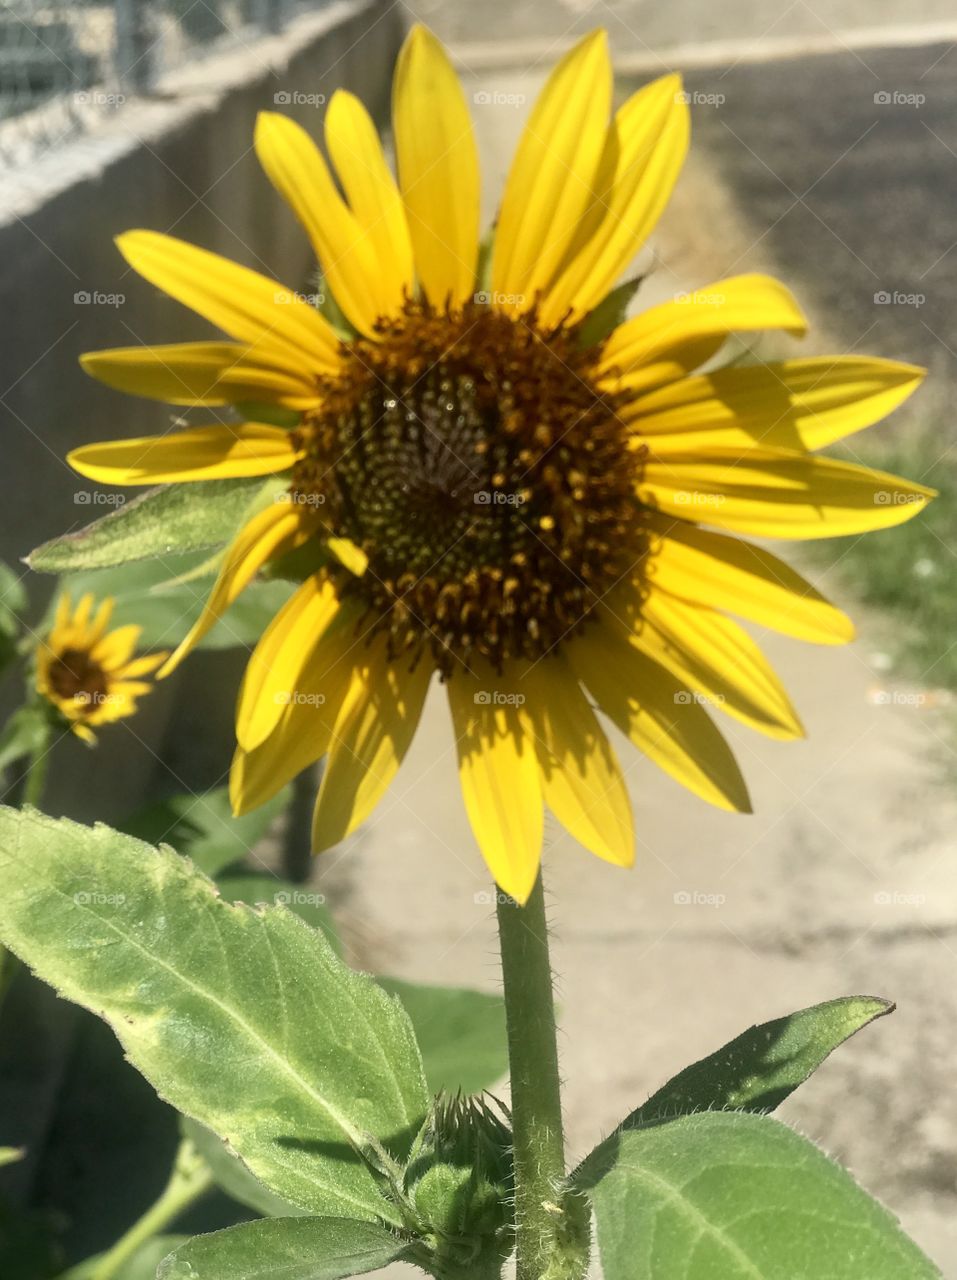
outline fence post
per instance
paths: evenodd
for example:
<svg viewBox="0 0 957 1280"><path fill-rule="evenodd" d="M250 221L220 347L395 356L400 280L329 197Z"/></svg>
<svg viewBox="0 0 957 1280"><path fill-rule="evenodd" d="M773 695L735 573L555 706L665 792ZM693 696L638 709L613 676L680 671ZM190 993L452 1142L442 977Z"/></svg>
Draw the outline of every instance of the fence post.
<svg viewBox="0 0 957 1280"><path fill-rule="evenodd" d="M152 85L154 70L154 38L149 18L149 0L114 0L115 10L115 45L114 54L116 75L121 85L135 92L147 92Z"/></svg>

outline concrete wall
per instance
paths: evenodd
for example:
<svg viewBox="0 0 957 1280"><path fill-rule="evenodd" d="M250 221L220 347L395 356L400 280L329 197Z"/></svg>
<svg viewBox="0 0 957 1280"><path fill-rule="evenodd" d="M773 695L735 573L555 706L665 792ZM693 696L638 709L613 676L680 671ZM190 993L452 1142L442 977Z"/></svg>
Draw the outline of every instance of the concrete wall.
<svg viewBox="0 0 957 1280"><path fill-rule="evenodd" d="M254 117L264 107L293 115L317 137L321 135L324 101L341 85L357 93L380 120L387 118L393 62L403 34L401 6L369 0L335 4L296 20L285 32L190 65L165 80L152 97L128 102L93 133L50 153L26 173L0 179L0 417L4 464L0 471L0 556L13 564L40 541L88 522L93 507L75 503L77 490L91 488L62 462L67 449L86 441L161 431L171 420L168 408L111 391L86 377L77 364L78 354L95 348L216 336L210 326L136 277L125 265L111 239L126 229L141 227L172 233L300 288L314 267L306 238L262 173L252 149ZM167 784L200 789L218 780L230 757L229 711L244 655L200 655L148 701L134 721L105 735L95 754L67 744L50 807L80 817L118 818L159 771ZM52 580L30 575L38 604L50 592ZM76 294L120 296L118 304L76 301Z"/></svg>

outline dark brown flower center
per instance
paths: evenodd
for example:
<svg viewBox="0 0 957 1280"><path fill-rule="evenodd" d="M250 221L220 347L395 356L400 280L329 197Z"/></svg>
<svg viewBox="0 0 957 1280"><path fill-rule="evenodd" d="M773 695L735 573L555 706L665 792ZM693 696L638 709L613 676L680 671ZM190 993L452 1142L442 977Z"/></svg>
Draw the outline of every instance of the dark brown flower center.
<svg viewBox="0 0 957 1280"><path fill-rule="evenodd" d="M541 333L530 316L515 319L476 303L451 314L410 302L401 318L383 325L377 340L360 339L346 348L343 374L322 388L323 405L299 428L308 456L295 467L292 490L298 501L314 501L328 533L349 538L369 556L369 571L343 588L366 604L365 625L388 630L395 654L427 646L446 675L478 653L500 668L509 659L542 655L582 625L598 600L639 557L644 539L641 512L633 496L642 458L616 414L616 399L598 387L597 350L581 351L570 332Z"/></svg>
<svg viewBox="0 0 957 1280"><path fill-rule="evenodd" d="M79 707L91 712L106 699L108 691L108 682L106 673L87 651L76 649L66 649L49 665L48 678L52 690L64 701L71 701Z"/></svg>

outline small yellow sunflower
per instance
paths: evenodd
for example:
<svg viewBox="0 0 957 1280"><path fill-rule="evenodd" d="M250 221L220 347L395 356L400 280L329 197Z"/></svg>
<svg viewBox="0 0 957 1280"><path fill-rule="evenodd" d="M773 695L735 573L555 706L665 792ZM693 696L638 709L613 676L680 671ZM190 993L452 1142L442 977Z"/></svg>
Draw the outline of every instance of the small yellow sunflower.
<svg viewBox="0 0 957 1280"><path fill-rule="evenodd" d="M136 698L149 693L153 685L142 678L153 673L169 656L167 652L138 657L133 656L142 629L135 625L127 625L107 631L115 603L112 598L104 598L94 612L93 594L83 594L74 610L69 592L60 596L52 629L38 647L36 681L38 692L66 719L73 733L89 744L95 741L94 728L133 715L137 709Z"/></svg>
<svg viewBox="0 0 957 1280"><path fill-rule="evenodd" d="M646 239L667 201L688 147L688 111L677 75L645 86L611 116L612 73L604 32L591 33L559 62L532 111L504 190L487 267L480 252L478 160L467 104L446 53L427 29L415 28L398 59L392 106L398 178L392 176L371 118L355 96L337 91L325 117L325 143L339 186L314 141L292 120L270 113L259 117L255 148L268 177L300 218L351 334L340 335L311 303L259 274L165 235L136 230L118 238L122 255L143 277L218 326L234 340L99 352L83 358L88 371L113 387L187 406L264 402L299 414L292 430L250 421L79 448L69 459L84 477L129 485L275 475L280 496L249 520L227 552L202 618L160 674L171 669L266 564L295 553L307 576L255 648L239 699L231 794L238 813L260 804L312 761L328 756L315 814L315 850L338 843L371 813L407 751L436 671L447 686L466 808L481 849L500 886L521 903L537 878L546 805L583 845L617 865L633 862L633 824L622 771L596 714L595 705L645 753L699 796L726 809L748 810L746 785L704 702L776 738L798 737L802 727L775 673L729 612L814 643L850 640L851 622L796 573L763 548L730 535L804 539L858 533L911 518L932 494L922 486L813 453L888 414L918 385L920 369L861 356L802 359L695 374L733 331L806 329L792 294L768 276L741 275L651 309L601 337L593 314Z"/></svg>

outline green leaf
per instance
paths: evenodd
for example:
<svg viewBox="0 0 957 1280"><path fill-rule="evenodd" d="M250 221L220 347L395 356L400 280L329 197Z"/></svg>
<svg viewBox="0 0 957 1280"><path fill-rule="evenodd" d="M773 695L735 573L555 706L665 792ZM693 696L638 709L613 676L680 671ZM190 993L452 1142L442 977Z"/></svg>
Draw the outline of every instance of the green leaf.
<svg viewBox="0 0 957 1280"><path fill-rule="evenodd" d="M210 590L210 580L193 580L188 572L197 562L195 557L172 556L161 559L69 574L61 580L61 587L70 591L75 599L88 590L98 598L113 596L117 602L111 624L118 626L131 623L143 627L140 648L171 648L181 641L199 616ZM294 586L288 582L258 580L253 582L201 642L202 648L219 649L253 645L271 620L293 592Z"/></svg>
<svg viewBox="0 0 957 1280"><path fill-rule="evenodd" d="M490 1087L506 1075L508 1066L504 1002L500 997L471 990L414 984L394 979L379 978L380 985L400 999L411 1019L424 1063L429 1087L433 1093L477 1093Z"/></svg>
<svg viewBox="0 0 957 1280"><path fill-rule="evenodd" d="M224 902L212 882L168 848L156 849L101 825L91 829L28 810L0 809L0 940L64 996L97 1013L111 1025L131 1061L170 1104L223 1137L266 1187L310 1213L397 1221L397 1210L379 1195L379 1185L365 1157L370 1135L399 1159L404 1157L429 1108L429 1097L411 1025L402 1007L370 978L346 968L321 934L282 907L253 909Z"/></svg>
<svg viewBox="0 0 957 1280"><path fill-rule="evenodd" d="M227 788L223 787L201 795L177 794L143 809L124 822L121 830L150 844L170 843L179 853L190 857L202 871L214 878L227 867L246 858L252 851L275 819L288 805L291 790L287 787L259 808L240 818L232 816Z"/></svg>
<svg viewBox="0 0 957 1280"><path fill-rule="evenodd" d="M19 1161L25 1154L22 1148L0 1147L0 1168L5 1167L3 1166Z"/></svg>
<svg viewBox="0 0 957 1280"><path fill-rule="evenodd" d="M867 1024L895 1009L891 1002L875 997L847 997L826 1002L751 1028L708 1057L681 1071L624 1121L622 1128L632 1128L652 1120L707 1110L731 1110L765 1112L775 1109L793 1090L806 1080L833 1050Z"/></svg>
<svg viewBox="0 0 957 1280"><path fill-rule="evenodd" d="M156 1280L258 1280L336 1280L381 1269L407 1250L408 1244L378 1225L342 1218L308 1218L259 1220L195 1238L182 1246L159 1266Z"/></svg>
<svg viewBox="0 0 957 1280"><path fill-rule="evenodd" d="M644 277L638 277L623 282L611 291L582 321L578 333L578 342L581 347L586 348L596 345L607 337L625 320L628 306L642 284Z"/></svg>
<svg viewBox="0 0 957 1280"><path fill-rule="evenodd" d="M900 1229L890 1214L858 1187L849 1174L802 1137L771 1117L731 1112L707 1112L652 1124L616 1135L613 1149L607 1143L601 1168L588 1162L593 1178L575 1181L593 1198L604 1280L835 1280L928 1280L941 1274Z"/></svg>
<svg viewBox="0 0 957 1280"><path fill-rule="evenodd" d="M0 560L0 617L4 630L27 609L28 597L24 581L25 574L19 573L5 562Z"/></svg>
<svg viewBox="0 0 957 1280"><path fill-rule="evenodd" d="M299 1217L304 1211L275 1194L258 1181L238 1157L232 1154L220 1138L208 1128L186 1117L182 1117L180 1123L182 1135L190 1139L208 1167L211 1174L218 1186L236 1201L267 1217Z"/></svg>
<svg viewBox="0 0 957 1280"><path fill-rule="evenodd" d="M249 479L228 479L166 485L150 489L79 530L54 538L34 550L25 560L31 569L53 573L109 567L159 556L169 556L221 545L232 538L265 487L262 479L257 477Z"/></svg>

